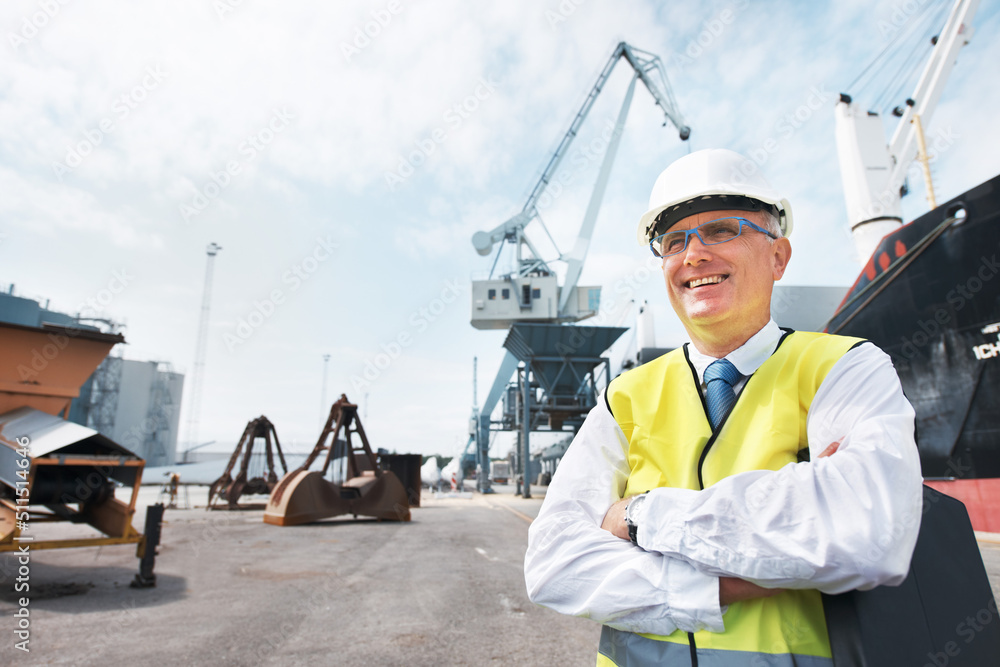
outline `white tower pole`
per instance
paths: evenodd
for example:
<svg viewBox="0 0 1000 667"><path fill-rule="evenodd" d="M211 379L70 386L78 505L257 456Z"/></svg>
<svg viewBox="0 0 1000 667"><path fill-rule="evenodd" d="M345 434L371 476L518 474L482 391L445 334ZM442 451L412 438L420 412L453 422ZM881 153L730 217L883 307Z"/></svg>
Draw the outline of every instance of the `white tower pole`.
<svg viewBox="0 0 1000 667"><path fill-rule="evenodd" d="M212 284L215 255L223 248L213 242L208 245L206 249L207 259L202 301L196 345L194 366L192 376L190 398L188 406L187 438L189 449L197 445L199 420L201 404L201 395L207 344Z"/></svg>
<svg viewBox="0 0 1000 667"><path fill-rule="evenodd" d="M327 385L328 365L331 355L329 354L323 354L323 372L321 396L321 404L320 429L324 428L330 407L327 403Z"/></svg>

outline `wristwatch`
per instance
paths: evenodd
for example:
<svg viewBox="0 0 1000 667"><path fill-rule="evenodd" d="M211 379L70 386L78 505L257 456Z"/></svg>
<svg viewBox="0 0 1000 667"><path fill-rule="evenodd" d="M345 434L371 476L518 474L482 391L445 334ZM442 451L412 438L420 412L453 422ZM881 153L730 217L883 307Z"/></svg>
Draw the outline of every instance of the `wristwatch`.
<svg viewBox="0 0 1000 667"><path fill-rule="evenodd" d="M627 504L625 514L625 520L628 528L629 540L638 547L637 539L638 521L638 511L642 504L646 498L646 493L636 496Z"/></svg>

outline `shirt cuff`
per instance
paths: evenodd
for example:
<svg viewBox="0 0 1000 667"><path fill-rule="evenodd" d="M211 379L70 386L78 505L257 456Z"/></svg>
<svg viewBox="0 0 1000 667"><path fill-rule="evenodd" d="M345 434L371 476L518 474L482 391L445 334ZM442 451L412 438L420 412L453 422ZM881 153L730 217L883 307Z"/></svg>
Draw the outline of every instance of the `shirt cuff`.
<svg viewBox="0 0 1000 667"><path fill-rule="evenodd" d="M698 492L693 490L661 487L652 489L646 494L647 498L643 503L638 514L637 545L646 550L662 553L680 553L679 547L684 536L683 518L688 512L692 504L698 500Z"/></svg>
<svg viewBox="0 0 1000 667"><path fill-rule="evenodd" d="M723 611L720 605L719 590L719 578L702 573L683 560L672 558L664 558L666 589L670 594L667 603L676 626L684 632L693 632L704 630L719 633L724 632Z"/></svg>

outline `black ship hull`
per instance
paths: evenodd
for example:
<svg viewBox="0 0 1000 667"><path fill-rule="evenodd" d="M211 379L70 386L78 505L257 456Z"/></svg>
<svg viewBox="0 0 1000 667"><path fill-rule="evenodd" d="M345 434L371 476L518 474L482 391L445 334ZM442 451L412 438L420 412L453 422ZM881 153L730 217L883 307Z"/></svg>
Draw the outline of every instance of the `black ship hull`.
<svg viewBox="0 0 1000 667"><path fill-rule="evenodd" d="M915 409L917 441L925 478L953 478L957 480L982 480L1000 478L1000 348L1000 175L911 222L883 239L826 329L830 332L867 338L891 355L905 393Z"/></svg>

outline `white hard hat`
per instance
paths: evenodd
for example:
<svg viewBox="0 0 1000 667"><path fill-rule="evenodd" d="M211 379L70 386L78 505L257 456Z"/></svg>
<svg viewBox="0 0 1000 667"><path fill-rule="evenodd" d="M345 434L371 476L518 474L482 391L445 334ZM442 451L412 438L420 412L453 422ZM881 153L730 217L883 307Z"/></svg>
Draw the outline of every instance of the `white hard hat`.
<svg viewBox="0 0 1000 667"><path fill-rule="evenodd" d="M789 202L778 194L764 178L755 162L733 151L725 149L706 149L689 154L672 163L658 177L651 192L648 211L641 217L637 232L640 245L648 244L661 213L667 212L666 227L686 216L708 210L760 210L759 202L775 208L782 234L787 237L792 231L792 216Z"/></svg>

